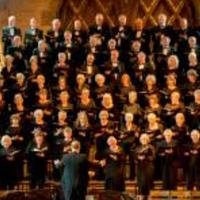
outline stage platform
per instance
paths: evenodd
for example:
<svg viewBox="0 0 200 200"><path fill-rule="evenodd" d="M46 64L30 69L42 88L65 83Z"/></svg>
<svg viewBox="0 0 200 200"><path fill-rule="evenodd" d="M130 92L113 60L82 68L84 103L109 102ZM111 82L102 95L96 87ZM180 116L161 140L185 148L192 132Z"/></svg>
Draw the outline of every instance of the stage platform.
<svg viewBox="0 0 200 200"><path fill-rule="evenodd" d="M187 191L185 188L184 184L177 187L177 190L173 191L168 191L162 190L162 182L160 181L155 181L153 190L150 192L150 196L149 199L154 200L200 200L200 191L196 191L195 187L193 191ZM29 195L33 194L35 195L38 191L38 194L43 194L42 190L46 191L50 191L48 193L52 194L52 200L58 200L54 197L59 195L61 191L61 186L60 182L51 181L47 181L45 184L43 189L30 190L29 181L22 181L16 186L15 191L1 191L0 194L0 200L5 199L7 198L2 198L2 196L6 197L5 196L10 193L16 192L17 195L20 195L20 192L23 192L25 194L29 194ZM90 180L88 188L88 194L86 200L103 200L100 197L108 194L108 197L105 198L105 200L118 200L117 196L121 196L121 193L114 192L110 191L105 191L104 188L104 181L92 180ZM138 196L137 187L137 185L135 181L126 181L126 191L123 196L128 196L127 199L123 197L119 198L119 200L136 200ZM112 199L113 194L115 197Z"/></svg>

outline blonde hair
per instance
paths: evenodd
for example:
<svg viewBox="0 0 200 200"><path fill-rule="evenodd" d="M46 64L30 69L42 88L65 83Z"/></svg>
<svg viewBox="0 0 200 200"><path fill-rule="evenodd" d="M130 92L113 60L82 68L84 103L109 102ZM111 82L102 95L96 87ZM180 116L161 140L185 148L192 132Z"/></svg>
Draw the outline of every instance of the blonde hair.
<svg viewBox="0 0 200 200"><path fill-rule="evenodd" d="M173 136L173 133L171 129L165 129L163 133L164 137L165 136L168 134L171 136Z"/></svg>
<svg viewBox="0 0 200 200"><path fill-rule="evenodd" d="M108 136L107 143L109 145L111 140L114 140L117 144L117 140L114 136L110 136L109 138Z"/></svg>

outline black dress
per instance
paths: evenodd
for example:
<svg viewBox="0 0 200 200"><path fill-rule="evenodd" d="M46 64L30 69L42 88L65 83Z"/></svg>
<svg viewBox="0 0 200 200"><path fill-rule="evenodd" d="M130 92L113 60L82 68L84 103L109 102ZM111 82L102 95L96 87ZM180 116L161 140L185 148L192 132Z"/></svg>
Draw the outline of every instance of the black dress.
<svg viewBox="0 0 200 200"><path fill-rule="evenodd" d="M150 145L144 146L140 145L142 146L137 147L135 151L135 160L136 166L137 182L139 189L139 194L144 195L149 195L149 192L153 185L154 169L154 164L155 152L154 147ZM139 159L139 156L144 156L144 159L142 160Z"/></svg>
<svg viewBox="0 0 200 200"><path fill-rule="evenodd" d="M32 141L31 141L28 146L26 150L26 153L28 157L29 163L29 167L31 178L31 188L36 188L37 186L40 188L42 188L45 181L47 160L48 153L49 149L48 145L44 142L43 143L39 148L36 143Z"/></svg>
<svg viewBox="0 0 200 200"><path fill-rule="evenodd" d="M103 158L104 156L105 158L106 149L108 148L107 141L108 137L111 135L113 135L114 129L114 123L108 120L106 123L102 124L101 122L98 124L96 126L94 130L94 134L96 139L96 147L97 153L96 151L96 156L95 156L98 160Z"/></svg>
<svg viewBox="0 0 200 200"><path fill-rule="evenodd" d="M4 55L6 55L8 47L12 45L12 41L15 36L21 36L21 32L20 28L13 26L15 27L11 26L12 27L8 26L6 26L2 28L2 41L4 44Z"/></svg>
<svg viewBox="0 0 200 200"><path fill-rule="evenodd" d="M135 175L135 170L134 157L132 153L132 151L134 151L137 146L139 142L139 127L134 124L133 123L130 129L128 129L126 125L123 125L120 129L120 137L119 135L120 141L120 145L123 149L126 155L128 155L129 159L130 167L130 178L133 179L134 179Z"/></svg>
<svg viewBox="0 0 200 200"><path fill-rule="evenodd" d="M175 190L176 185L177 171L177 163L178 151L177 142L172 140L170 143L167 143L164 139L160 144L158 150L160 157L161 155L162 169L163 188L165 190Z"/></svg>
<svg viewBox="0 0 200 200"><path fill-rule="evenodd" d="M189 145L184 146L186 147L185 148L184 154L187 160L187 166L186 181L186 185L188 190L192 190L195 183L196 181L197 190L200 190L200 170L199 172L200 166L200 142L196 143L191 142L187 144Z"/></svg>
<svg viewBox="0 0 200 200"><path fill-rule="evenodd" d="M89 125L85 124L81 125L80 123L75 123L74 126L75 137L79 142L80 140L81 146L81 153L87 154L88 156L89 152L91 146L92 140L92 127L88 124Z"/></svg>
<svg viewBox="0 0 200 200"><path fill-rule="evenodd" d="M35 28L37 29L35 29L30 28L25 31L25 36L24 40L25 46L26 55L28 59L29 60L33 53L33 50L38 47L38 42L43 39L43 31L39 29Z"/></svg>
<svg viewBox="0 0 200 200"><path fill-rule="evenodd" d="M106 153L106 163L107 163L104 170L105 174L105 189L108 190L124 191L125 190L124 175L123 176L124 168L124 159L125 159L123 150L120 147L115 151L109 148Z"/></svg>
<svg viewBox="0 0 200 200"><path fill-rule="evenodd" d="M0 169L1 187L4 190L13 190L18 178L18 162L19 158L20 150L12 146L8 147L10 148L6 148L2 147L0 150L0 163L1 161Z"/></svg>

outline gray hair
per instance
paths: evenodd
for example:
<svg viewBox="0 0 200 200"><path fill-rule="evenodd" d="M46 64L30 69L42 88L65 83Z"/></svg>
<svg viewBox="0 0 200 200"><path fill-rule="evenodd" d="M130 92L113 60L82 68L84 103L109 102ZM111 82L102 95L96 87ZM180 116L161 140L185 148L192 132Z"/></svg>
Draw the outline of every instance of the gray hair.
<svg viewBox="0 0 200 200"><path fill-rule="evenodd" d="M5 140L9 140L10 142L10 144L12 144L12 140L10 136L8 135L4 135L3 137L2 135L1 141L1 145L4 146L4 144Z"/></svg>

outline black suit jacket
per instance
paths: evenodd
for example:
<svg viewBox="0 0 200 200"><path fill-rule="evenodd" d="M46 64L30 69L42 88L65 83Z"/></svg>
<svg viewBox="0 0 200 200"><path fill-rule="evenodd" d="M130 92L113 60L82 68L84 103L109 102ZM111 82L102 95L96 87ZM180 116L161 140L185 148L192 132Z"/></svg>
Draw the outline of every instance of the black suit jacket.
<svg viewBox="0 0 200 200"><path fill-rule="evenodd" d="M53 29L49 29L47 32L47 34L45 36L46 42L52 47L50 48L55 48L55 43L60 43L64 41L64 32L61 28L58 32L58 37L55 37L54 35L54 31Z"/></svg>
<svg viewBox="0 0 200 200"><path fill-rule="evenodd" d="M107 25L106 23L102 25L101 29L98 29L97 25L96 24L89 27L89 36L97 34L99 34L102 39L103 45L107 46L106 45L108 40L110 39L111 35L111 29L108 24Z"/></svg>
<svg viewBox="0 0 200 200"><path fill-rule="evenodd" d="M4 44L4 54L7 52L7 48L12 44L12 40L14 37L15 36L21 36L21 30L19 28L15 27L10 27L6 26L7 27L3 27L2 30L2 41ZM10 30L13 28L13 33L11 36Z"/></svg>
<svg viewBox="0 0 200 200"><path fill-rule="evenodd" d="M64 156L62 162L64 166L64 169L62 179L62 183L65 199L66 200L80 200L84 199L87 191L87 187L89 176L88 178L89 163L85 155L76 153L72 153Z"/></svg>
<svg viewBox="0 0 200 200"><path fill-rule="evenodd" d="M40 39L41 41L43 38L43 31L39 29L35 29L35 31L34 35L32 31L34 31L30 28L26 30L25 35L25 40L24 38L26 46L34 46L36 48Z"/></svg>

